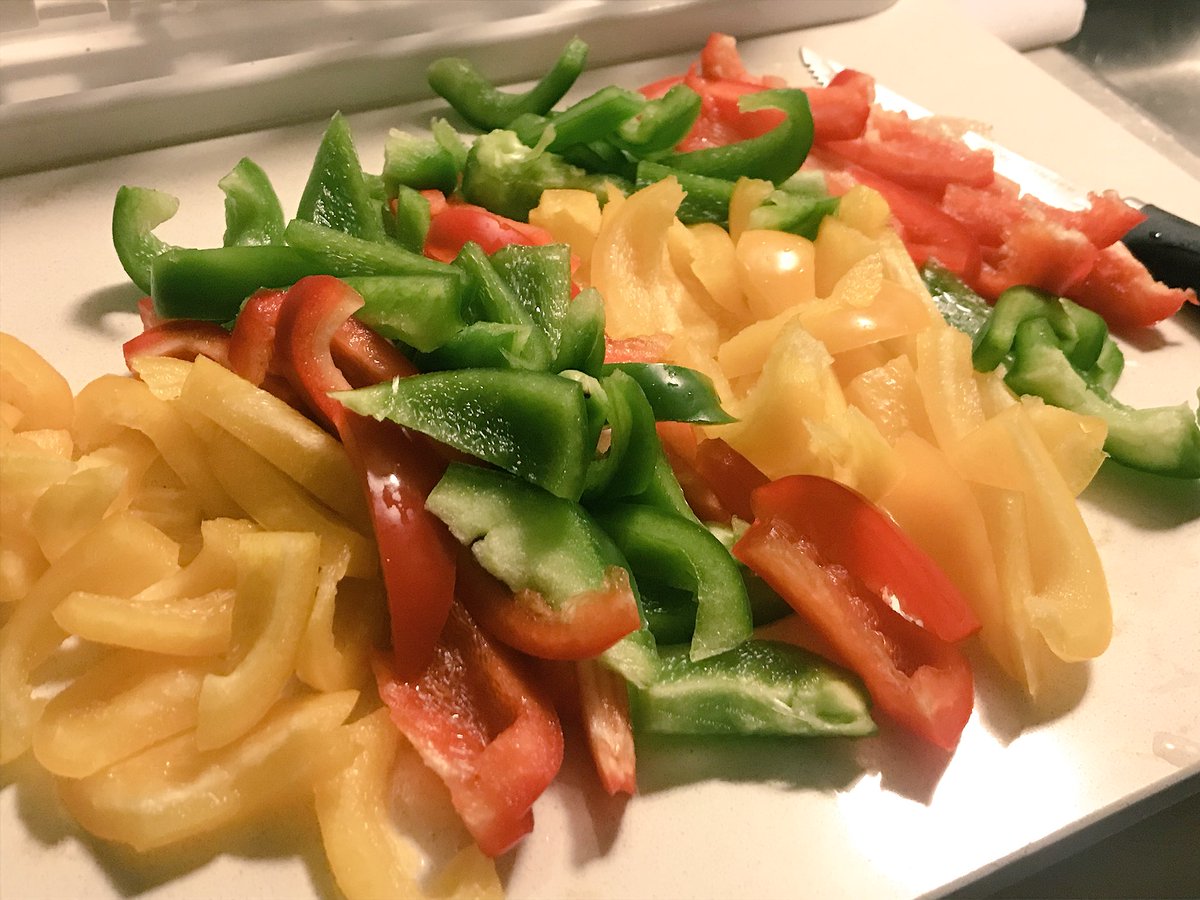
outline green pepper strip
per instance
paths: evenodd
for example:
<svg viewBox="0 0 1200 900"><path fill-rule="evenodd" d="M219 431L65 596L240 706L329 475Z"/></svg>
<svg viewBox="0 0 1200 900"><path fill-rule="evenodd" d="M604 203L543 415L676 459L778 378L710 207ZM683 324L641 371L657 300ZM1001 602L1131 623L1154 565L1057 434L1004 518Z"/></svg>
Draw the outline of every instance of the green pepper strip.
<svg viewBox="0 0 1200 900"><path fill-rule="evenodd" d="M395 204L394 212L388 210L385 214L385 228L390 236L406 249L414 253L420 254L424 247L432 219L431 208L428 200L417 191L404 185L396 185L393 191Z"/></svg>
<svg viewBox="0 0 1200 900"><path fill-rule="evenodd" d="M449 272L445 275L357 276L342 279L363 297L364 305L354 316L388 339L397 340L419 351L429 352L449 341L466 326L461 314L464 291L463 281Z"/></svg>
<svg viewBox="0 0 1200 900"><path fill-rule="evenodd" d="M607 196L608 183L613 180L610 176L593 174L546 150L541 143L531 148L522 143L517 134L511 131L498 130L478 137L471 148L464 168L461 189L463 196L468 202L480 205L500 215L523 221L527 220L529 211L539 204L543 192L548 189L567 188L586 190L595 193L603 203ZM618 188L623 186L617 178Z"/></svg>
<svg viewBox="0 0 1200 900"><path fill-rule="evenodd" d="M156 313L163 318L187 318L224 323L235 318L244 300L258 289L287 287L304 277L316 274L339 274L323 262L292 247L281 245L258 245L200 249L168 248L152 260L151 294Z"/></svg>
<svg viewBox="0 0 1200 900"><path fill-rule="evenodd" d="M750 212L747 227L751 229L762 229L789 232L815 241L821 223L825 217L836 212L841 200L835 197L796 194L782 189L771 193L764 202Z"/></svg>
<svg viewBox="0 0 1200 900"><path fill-rule="evenodd" d="M1200 478L1200 423L1186 404L1138 410L1127 407L1087 382L1071 364L1057 342L1057 336L1047 319L1035 318L1021 323L1015 333L1011 365L1005 379L1014 392L1039 395L1048 403L1084 414L1102 418L1109 426L1104 448L1113 459L1131 468L1177 478Z"/></svg>
<svg viewBox="0 0 1200 900"><path fill-rule="evenodd" d="M982 297L971 289L952 272L936 262L929 262L921 270L922 279L941 315L947 323L965 333L974 340L987 323L992 311L991 305Z"/></svg>
<svg viewBox="0 0 1200 900"><path fill-rule="evenodd" d="M811 653L789 644L753 639L723 654L695 662L682 646L662 649L658 678L651 685L630 691L631 712L638 731L668 734L818 736L864 736L875 732L867 695L857 680Z"/></svg>
<svg viewBox="0 0 1200 900"><path fill-rule="evenodd" d="M398 185L418 190L435 189L447 194L452 193L457 187L460 170L455 158L435 137L423 138L392 128L385 143L382 177L389 192L394 193Z"/></svg>
<svg viewBox="0 0 1200 900"><path fill-rule="evenodd" d="M732 180L742 177L765 179L780 184L796 172L807 155L813 141L813 124L807 95L800 89L774 89L743 95L739 100L739 109L746 111L770 108L782 109L786 115L785 120L768 132L756 137L723 146L667 155L658 161L667 166L696 174Z"/></svg>
<svg viewBox="0 0 1200 900"><path fill-rule="evenodd" d="M152 294L152 266L154 259L172 246L153 235L154 229L172 217L178 210L179 202L177 198L162 191L132 186L123 186L118 189L114 204L112 227L113 244L119 260L130 279L147 295Z"/></svg>
<svg viewBox="0 0 1200 900"><path fill-rule="evenodd" d="M319 263L325 272L339 276L362 275L444 275L455 272L451 266L425 257L394 242L377 242L353 236L336 229L295 218L285 227L284 236L288 245Z"/></svg>
<svg viewBox="0 0 1200 900"><path fill-rule="evenodd" d="M609 443L604 453L592 461L588 468L584 495L588 502L626 498L643 494L651 484L656 450L660 451L653 411L636 381L624 372L615 371L599 380L599 399L606 413Z"/></svg>
<svg viewBox="0 0 1200 900"><path fill-rule="evenodd" d="M699 115L701 107L701 97L686 84L677 84L670 88L662 97L646 102L638 113L621 124L612 140L615 145L639 158L669 150L686 137Z"/></svg>
<svg viewBox="0 0 1200 900"><path fill-rule="evenodd" d="M696 370L681 366L658 363L618 363L604 366L603 370L605 374L620 370L632 377L638 383L650 404L656 421L673 421L700 424L726 424L737 421L721 407L719 398L710 378Z"/></svg>
<svg viewBox="0 0 1200 900"><path fill-rule="evenodd" d="M589 421L583 390L577 382L553 374L496 369L461 369L421 374L333 395L351 410L381 420L385 418L418 431L459 450L486 461L568 500L579 499L593 448L587 444Z"/></svg>
<svg viewBox="0 0 1200 900"><path fill-rule="evenodd" d="M217 183L225 195L225 211L226 225L223 241L224 246L249 246L281 243L284 226L283 212L277 195L266 173L249 158L242 158L233 169Z"/></svg>
<svg viewBox="0 0 1200 900"><path fill-rule="evenodd" d="M553 366L554 371L574 370L595 376L600 374L606 350L605 337L605 311L602 296L593 288L586 288L574 297L568 305L558 349Z"/></svg>
<svg viewBox="0 0 1200 900"><path fill-rule="evenodd" d="M441 96L467 121L483 131L505 128L516 118L526 112L545 116L566 93L584 69L588 49L587 43L575 37L566 46L554 65L533 88L523 94L498 91L467 59L450 57L442 58L432 63L426 71L429 86Z"/></svg>
<svg viewBox="0 0 1200 900"><path fill-rule="evenodd" d="M519 359L514 359L511 364L537 370L547 370L553 357L547 335L524 302L510 287L487 255L478 244L467 242L453 264L468 275L472 286L467 307L468 315L474 320L517 326L530 329Z"/></svg>
<svg viewBox="0 0 1200 900"><path fill-rule="evenodd" d="M648 576L689 593L696 598L696 621L690 652L692 660L704 659L733 648L749 637L753 627L749 603L738 565L724 545L703 526L663 510L640 505L618 504L595 512L596 519L618 546L637 577Z"/></svg>
<svg viewBox="0 0 1200 900"><path fill-rule="evenodd" d="M357 238L375 242L384 240L381 203L373 199L366 183L348 123L340 114L334 114L324 134L299 203L296 218L335 229Z"/></svg>
<svg viewBox="0 0 1200 900"><path fill-rule="evenodd" d="M714 223L724 226L727 221L730 201L735 185L734 181L690 173L654 162L643 160L637 164L636 181L638 189L670 177L675 177L686 194L676 214L683 224Z"/></svg>
<svg viewBox="0 0 1200 900"><path fill-rule="evenodd" d="M532 319L545 332L552 353L557 353L570 300L571 279L570 266L570 248L565 244L530 246L513 244L499 249L490 256L491 264Z"/></svg>

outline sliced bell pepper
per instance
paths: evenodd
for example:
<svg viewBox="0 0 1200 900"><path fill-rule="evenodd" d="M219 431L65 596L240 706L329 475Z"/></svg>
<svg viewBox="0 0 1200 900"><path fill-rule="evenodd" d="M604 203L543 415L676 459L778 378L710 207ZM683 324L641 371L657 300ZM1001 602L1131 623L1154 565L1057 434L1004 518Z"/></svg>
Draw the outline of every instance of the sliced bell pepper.
<svg viewBox="0 0 1200 900"><path fill-rule="evenodd" d="M472 145L464 168L461 189L463 196L469 203L478 204L503 216L522 221L527 220L529 211L537 206L544 190L570 188L590 191L605 202L610 182L616 182L618 187L625 187L621 179L609 174L594 174L545 148L549 131L535 147L526 146L514 131L498 130L479 136Z"/></svg>
<svg viewBox="0 0 1200 900"><path fill-rule="evenodd" d="M225 193L225 210L226 226L222 242L225 246L275 244L282 242L284 223L283 213L278 197L265 172L249 158L242 158L233 169L218 182L218 187Z"/></svg>
<svg viewBox="0 0 1200 900"><path fill-rule="evenodd" d="M655 161L640 160L636 170L636 185L639 189L669 177L674 177L686 193L676 212L676 217L685 224L689 225L707 222L722 225L726 224L729 214L729 207L735 184L733 180L694 173L671 167Z"/></svg>
<svg viewBox="0 0 1200 900"><path fill-rule="evenodd" d="M289 379L299 393L334 426L360 475L369 502L389 606L394 667L403 678L417 675L429 664L454 598L456 542L439 520L425 509L425 500L443 471L444 464L406 430L351 413L328 393L350 388L350 383L334 363L331 347L339 330L361 304L363 299L343 283L326 275L303 279L287 291L279 310L277 344ZM396 366L392 374L399 379L414 371ZM421 566L410 565L413 558L422 560ZM371 367L370 357L362 365Z"/></svg>
<svg viewBox="0 0 1200 900"><path fill-rule="evenodd" d="M1114 399L1103 389L1090 384L1070 363L1057 341L1055 332L1046 319L1031 319L1017 328L1013 344L1013 359L1004 381L1016 392L1041 396L1047 403L1103 419L1109 428L1103 448L1116 461L1135 469L1175 478L1200 478L1200 421L1186 403L1168 407L1133 409Z"/></svg>
<svg viewBox="0 0 1200 900"><path fill-rule="evenodd" d="M574 500L580 496L593 450L586 439L590 431L583 390L577 382L553 374L486 369L463 369L421 374L350 391L335 392L332 396L349 410L380 420L386 419L426 434L443 443L494 464L561 497Z"/></svg>
<svg viewBox="0 0 1200 900"><path fill-rule="evenodd" d="M559 372L572 370L595 376L600 374L606 352L604 303L599 293L593 288L587 288L576 295L569 303L562 325L562 333L552 369Z"/></svg>
<svg viewBox="0 0 1200 900"><path fill-rule="evenodd" d="M446 100L465 120L484 131L505 128L520 115L528 113L544 116L565 95L583 70L588 50L587 43L575 37L567 44L553 66L534 87L524 93L510 93L497 90L468 60L450 57L438 59L427 68L427 78L431 88Z"/></svg>
<svg viewBox="0 0 1200 900"><path fill-rule="evenodd" d="M230 334L215 323L180 319L167 321L146 329L139 335L125 342L122 347L127 367L133 372L133 361L142 356L163 356L193 360L199 355L205 356L225 366L229 366L230 350Z"/></svg>
<svg viewBox="0 0 1200 900"><path fill-rule="evenodd" d="M392 128L385 143L382 177L388 194L394 194L399 185L417 190L434 189L446 194L453 193L457 188L460 170L453 154L435 138L420 137Z"/></svg>
<svg viewBox="0 0 1200 900"><path fill-rule="evenodd" d="M956 745L973 708L973 680L969 663L958 649L896 612L883 598L866 587L856 575L825 557L817 538L810 537L806 523L814 514L806 508L801 475L780 479L753 492L754 522L733 547L734 555L762 578L825 638L845 663L862 678L876 705L904 727L947 751Z"/></svg>
<svg viewBox="0 0 1200 900"><path fill-rule="evenodd" d="M534 370L549 369L553 354L549 336L525 301L527 297L533 306L537 302L534 297L514 291L479 245L469 241L459 253L453 265L466 273L470 280L471 288L467 300L466 312L473 320L529 328L518 355L510 361L511 365Z"/></svg>
<svg viewBox="0 0 1200 900"><path fill-rule="evenodd" d="M657 161L665 165L701 175L734 180L740 177L759 178L779 184L795 173L808 154L813 138L813 124L807 96L802 90L780 88L747 93L739 97L738 106L742 111L780 109L786 114L783 121L764 134L726 145L667 155Z"/></svg>
<svg viewBox="0 0 1200 900"><path fill-rule="evenodd" d="M565 244L557 243L537 246L511 244L496 251L489 257L493 268L507 284L511 292L528 312L532 320L547 336L551 354L558 354L571 291L571 249Z"/></svg>
<svg viewBox="0 0 1200 900"><path fill-rule="evenodd" d="M636 752L629 705L628 687L624 678L592 659L576 663L580 711L589 746L602 786L609 795L636 793Z"/></svg>
<svg viewBox="0 0 1200 900"><path fill-rule="evenodd" d="M429 351L444 343L466 326L461 313L465 291L465 280L448 273L440 276L419 275L399 276L352 276L342 279L364 298L364 306L356 313L357 318L386 338L399 341L419 351Z"/></svg>
<svg viewBox="0 0 1200 900"><path fill-rule="evenodd" d="M461 605L454 604L430 665L415 678L405 679L377 658L375 671L380 697L390 710L392 721L449 789L451 801L480 849L489 856L499 856L533 829L532 805L556 776L563 758L563 737L558 717L543 693L474 622Z"/></svg>
<svg viewBox="0 0 1200 900"><path fill-rule="evenodd" d="M736 563L725 546L702 525L661 509L629 504L618 504L599 509L594 514L597 522L609 534L628 562L640 583L649 578L685 592L694 600L695 625L690 644L691 659L698 660L717 655L736 646L749 637L753 626L744 584Z"/></svg>
<svg viewBox="0 0 1200 900"><path fill-rule="evenodd" d="M643 159L668 150L676 145L687 135L700 113L702 99L692 88L684 84L677 84L672 86L660 97L647 101L637 113L622 123L612 138L615 145L638 158Z"/></svg>
<svg viewBox="0 0 1200 900"><path fill-rule="evenodd" d="M151 266L155 258L171 247L153 234L155 228L172 217L178 210L179 202L177 198L162 191L126 185L118 189L114 203L112 223L112 236L115 251L126 273L142 292L148 295L152 292Z"/></svg>
<svg viewBox="0 0 1200 900"><path fill-rule="evenodd" d="M726 424L737 420L724 411L711 379L696 370L682 366L659 363L619 363L606 365L603 370L606 374L619 370L632 377L642 390L653 411L655 420L707 424Z"/></svg>
<svg viewBox="0 0 1200 900"><path fill-rule="evenodd" d="M298 206L296 218L328 227L365 240L379 242L385 240L381 203L372 197L367 186L347 121L338 113L333 116L323 136Z"/></svg>
<svg viewBox="0 0 1200 900"><path fill-rule="evenodd" d="M869 712L869 703L857 681L814 654L785 643L752 639L722 654L697 661L682 647L663 648L660 675L650 687L631 689L631 707L634 723L639 730L669 734L734 735L864 736L877 730Z"/></svg>
<svg viewBox="0 0 1200 900"><path fill-rule="evenodd" d="M476 572L471 565L460 566L463 581L459 592L468 606L482 613L484 624L498 625L494 632L509 644L532 655L553 659L577 659L595 657L641 626L641 617L623 557L609 538L578 505L507 474L454 462L429 496L426 507L440 518L486 572Z"/></svg>
<svg viewBox="0 0 1200 900"><path fill-rule="evenodd" d="M570 148L607 139L645 106L645 100L633 91L611 85L605 87L561 111L544 116L526 115L512 122L509 127L520 136L523 143L533 147L540 142L548 127L553 129L552 136L545 149L558 153Z"/></svg>

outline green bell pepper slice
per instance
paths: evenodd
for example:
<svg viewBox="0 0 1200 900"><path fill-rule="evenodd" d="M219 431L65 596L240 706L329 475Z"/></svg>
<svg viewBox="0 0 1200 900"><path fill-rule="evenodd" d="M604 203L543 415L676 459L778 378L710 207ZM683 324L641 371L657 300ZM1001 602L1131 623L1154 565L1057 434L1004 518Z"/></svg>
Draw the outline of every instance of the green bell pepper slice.
<svg viewBox="0 0 1200 900"><path fill-rule="evenodd" d="M281 243L284 229L284 216L279 199L266 173L249 158L242 158L233 169L218 182L218 187L225 193L225 212L226 226L223 238L223 246L249 246Z"/></svg>
<svg viewBox="0 0 1200 900"><path fill-rule="evenodd" d="M570 248L565 244L554 244L535 246L512 244L499 249L490 256L491 264L532 320L546 335L551 354L557 354L562 338L564 324L570 302L571 278Z"/></svg>
<svg viewBox="0 0 1200 900"><path fill-rule="evenodd" d="M600 374L606 352L605 331L605 310L602 296L593 288L586 288L569 301L553 366L554 371L576 370L596 377Z"/></svg>
<svg viewBox="0 0 1200 900"><path fill-rule="evenodd" d="M1133 409L1115 400L1103 390L1089 384L1072 365L1059 345L1056 333L1047 319L1035 318L1019 324L1014 338L1011 363L1004 380L1016 392L1040 396L1048 403L1102 419L1109 425L1104 450L1117 462L1139 470L1176 478L1200 478L1200 424L1195 413L1185 404L1169 407Z"/></svg>
<svg viewBox="0 0 1200 900"><path fill-rule="evenodd" d="M385 141L382 177L388 193L394 193L399 185L417 190L434 189L450 195L457 187L460 171L454 155L434 137L421 137L393 128Z"/></svg>
<svg viewBox="0 0 1200 900"><path fill-rule="evenodd" d="M604 502L641 495L649 488L654 472L655 449L661 452L656 430L653 411L636 381L630 376L618 370L600 378L594 398L600 406L607 424L607 446L588 466L584 496L588 503Z"/></svg>
<svg viewBox="0 0 1200 900"><path fill-rule="evenodd" d="M699 424L726 424L737 421L722 408L715 388L710 378L702 373L687 367L662 363L617 363L603 366L604 374L621 371L633 378L638 384L650 405L656 421L672 421Z"/></svg>
<svg viewBox="0 0 1200 900"><path fill-rule="evenodd" d="M156 313L163 318L187 318L224 323L235 318L245 299L260 288L281 288L290 286L303 277L316 274L339 274L322 261L289 246L267 244L199 249L173 247L154 257L151 266L151 295Z"/></svg>
<svg viewBox="0 0 1200 900"><path fill-rule="evenodd" d="M686 84L675 84L661 97L646 102L636 114L622 123L611 139L616 146L638 158L643 159L669 150L686 137L699 115L701 108L701 97Z"/></svg>
<svg viewBox="0 0 1200 900"><path fill-rule="evenodd" d="M483 567L514 591L526 588L537 591L555 607L577 594L599 588L611 567L629 568L616 545L578 504L548 492L528 482L505 473L453 462L427 499L427 508L447 525L453 535L471 551ZM644 625L601 654L600 660L635 684L649 685L657 673L658 661L653 638ZM637 586L631 573L628 578L636 600Z"/></svg>
<svg viewBox="0 0 1200 900"><path fill-rule="evenodd" d="M638 113L647 103L638 93L616 86L607 86L561 111L544 116L522 115L509 126L528 146L535 146L541 141L548 127L554 128L546 150L560 152L570 148L602 141L615 134L622 124Z"/></svg>
<svg viewBox="0 0 1200 900"><path fill-rule="evenodd" d="M339 112L333 116L322 138L298 206L296 218L328 227L366 241L379 242L385 239L381 204L372 197L364 176L348 122Z"/></svg>
<svg viewBox="0 0 1200 900"><path fill-rule="evenodd" d="M730 202L736 181L692 173L648 160L638 162L636 173L636 184L639 189L669 177L674 177L686 194L675 215L685 224L712 223L724 226L727 222Z"/></svg>
<svg viewBox="0 0 1200 900"><path fill-rule="evenodd" d="M821 223L825 217L836 212L841 198L797 193L781 189L772 192L760 205L751 211L748 217L747 228L782 231L795 234L815 241Z"/></svg>
<svg viewBox="0 0 1200 900"><path fill-rule="evenodd" d="M580 497L594 448L588 444L590 422L583 391L578 382L554 374L500 369L460 369L422 374L332 395L354 412L399 423L518 476L558 496L575 501Z"/></svg>
<svg viewBox="0 0 1200 900"><path fill-rule="evenodd" d="M808 154L813 138L813 123L807 96L803 90L780 88L745 94L739 100L739 109L745 111L774 108L784 111L786 116L783 122L764 134L728 145L666 155L657 161L667 166L700 175L733 180L741 177L760 178L780 184L796 172Z"/></svg>
<svg viewBox="0 0 1200 900"><path fill-rule="evenodd" d="M697 661L691 658L686 647L661 647L658 677L651 685L630 689L631 713L636 730L649 733L699 735L864 736L876 732L867 695L857 680L815 655L800 648L779 642L751 639L722 654Z"/></svg>
<svg viewBox="0 0 1200 900"><path fill-rule="evenodd" d="M429 371L477 368L528 370L537 371L538 367L530 365L529 359L540 351L528 350L531 341L539 342L541 337L534 326L479 321L467 324L434 349L416 354L415 360L422 371Z"/></svg>
<svg viewBox="0 0 1200 900"><path fill-rule="evenodd" d="M971 289L952 272L939 264L931 261L921 268L921 275L927 289L944 320L973 339L984 327L992 311L991 305L981 296Z"/></svg>
<svg viewBox="0 0 1200 900"><path fill-rule="evenodd" d="M400 341L418 351L427 352L443 345L466 327L461 311L464 293L464 282L450 273L445 275L353 276L342 279L363 297L364 305L355 313L355 317L386 338Z"/></svg>
<svg viewBox="0 0 1200 900"><path fill-rule="evenodd" d="M112 223L112 239L117 256L128 276L141 291L148 295L152 293L152 264L157 257L173 247L152 234L154 229L174 216L179 206L178 198L158 190L133 186L121 186L117 192L114 204Z"/></svg>
<svg viewBox="0 0 1200 900"><path fill-rule="evenodd" d="M534 299L514 291L481 247L473 242L467 242L452 264L468 276L470 285L466 307L467 316L474 322L490 322L527 329L527 336L522 343L519 357L513 359L511 364L530 369L544 371L549 369L553 354L548 336L525 301Z"/></svg>
<svg viewBox="0 0 1200 900"><path fill-rule="evenodd" d="M284 236L287 244L321 266L326 273L342 277L354 275L421 275L442 276L455 271L451 266L425 257L392 241L377 242L354 236L334 228L299 219L294 219L285 227Z"/></svg>
<svg viewBox="0 0 1200 900"><path fill-rule="evenodd" d="M583 70L588 52L588 45L577 37L569 41L552 67L532 89L522 93L499 91L470 61L461 58L447 57L436 60L427 68L427 79L431 88L442 97L469 123L484 131L505 128L520 115L527 113L545 115L566 94Z"/></svg>
<svg viewBox="0 0 1200 900"><path fill-rule="evenodd" d="M750 637L753 626L750 607L738 564L724 545L702 525L664 510L640 505L616 504L594 511L596 519L618 546L640 582L647 577L687 592L696 599L695 624L690 646L690 655L693 660L708 658L731 649Z"/></svg>
<svg viewBox="0 0 1200 900"><path fill-rule="evenodd" d="M385 230L389 236L405 249L416 254L422 254L432 220L431 208L428 200L417 191L404 185L396 185L393 194L394 210L391 206L385 207L384 214Z"/></svg>
<svg viewBox="0 0 1200 900"><path fill-rule="evenodd" d="M612 176L592 173L547 150L545 145L552 132L548 128L542 141L532 148L524 144L514 131L496 130L477 138L471 147L464 167L461 188L464 199L506 217L527 222L529 211L539 204L543 191L551 189L566 188L586 190L596 194L604 203Z"/></svg>

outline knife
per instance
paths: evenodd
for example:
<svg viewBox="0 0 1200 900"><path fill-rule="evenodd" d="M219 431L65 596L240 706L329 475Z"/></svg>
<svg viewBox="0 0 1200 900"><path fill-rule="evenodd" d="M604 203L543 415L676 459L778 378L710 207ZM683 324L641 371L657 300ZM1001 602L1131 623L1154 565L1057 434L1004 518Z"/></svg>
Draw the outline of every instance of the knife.
<svg viewBox="0 0 1200 900"><path fill-rule="evenodd" d="M1200 227L1155 205L1124 197L1125 202L1145 215L1146 219L1127 233L1122 240L1133 255L1141 261L1155 278L1173 287L1200 290ZM961 138L971 149L991 151L994 159L994 168L997 173L1019 184L1022 190L1049 204L1068 210L1080 210L1089 205L1086 192L1079 190L1057 173L1038 163L1016 153L975 131L966 131ZM907 113L911 119L932 116L932 111L878 83L875 88L876 102L886 110ZM825 86L845 67L808 48L800 48L801 61L819 85Z"/></svg>

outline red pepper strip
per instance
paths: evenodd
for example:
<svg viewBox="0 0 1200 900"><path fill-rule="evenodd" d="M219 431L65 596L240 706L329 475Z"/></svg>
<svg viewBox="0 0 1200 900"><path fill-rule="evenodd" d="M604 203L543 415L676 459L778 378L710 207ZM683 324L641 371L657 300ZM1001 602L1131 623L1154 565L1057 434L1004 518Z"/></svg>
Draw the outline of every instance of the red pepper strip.
<svg viewBox="0 0 1200 900"><path fill-rule="evenodd" d="M166 356L191 361L201 354L227 367L229 355L229 334L216 323L183 319L176 319L162 322L149 328L123 344L123 353L127 366L132 370L132 361L143 356Z"/></svg>
<svg viewBox="0 0 1200 900"><path fill-rule="evenodd" d="M457 543L438 519L425 510L425 500L444 470L444 462L406 430L387 421L381 422L352 413L327 394L351 386L334 362L331 347L335 335L363 301L359 295L335 277L311 276L296 283L287 293L278 313L277 347L293 384L318 413L333 425L362 478L370 506L388 596L395 666L401 677L413 677L427 666L453 601Z"/></svg>
<svg viewBox="0 0 1200 900"><path fill-rule="evenodd" d="M768 483L769 479L748 460L721 439L708 439L700 443L696 448L695 464L698 471L720 500L723 506L740 519L749 522L755 518L751 500L753 492Z"/></svg>
<svg viewBox="0 0 1200 900"><path fill-rule="evenodd" d="M917 191L935 201L940 201L948 185L957 184L980 188L988 186L994 180L994 160L991 151L971 149L961 142L914 132L884 140L873 138L826 141L821 148L911 190Z"/></svg>
<svg viewBox="0 0 1200 900"><path fill-rule="evenodd" d="M581 660L595 657L641 626L638 607L625 570L615 568L606 573L603 588L571 597L561 608L551 607L538 592L526 589L514 593L484 569L466 548L461 548L458 561L458 596L488 633L517 650L542 659L561 660Z"/></svg>
<svg viewBox="0 0 1200 900"><path fill-rule="evenodd" d="M424 248L424 256L444 262L451 262L467 242L476 242L488 255L509 244L542 245L554 243L552 235L540 227L500 216L480 206L462 203L447 203L440 209L433 213Z"/></svg>
<svg viewBox="0 0 1200 900"><path fill-rule="evenodd" d="M702 522L717 522L728 525L731 521L731 514L697 466L696 457L698 443L695 426L682 422L657 422L656 429L666 457L681 488L688 505Z"/></svg>
<svg viewBox="0 0 1200 900"><path fill-rule="evenodd" d="M256 385L263 385L272 369L275 353L275 338L279 313L286 291L274 289L263 289L250 296L242 306L230 335L230 345L229 360L232 371Z"/></svg>
<svg viewBox="0 0 1200 900"><path fill-rule="evenodd" d="M852 573L870 592L888 600L890 605L898 604L902 613L945 641L956 642L977 631L981 625L963 595L938 566L896 523L865 497L836 481L811 474L789 477L784 501L789 519L812 542L827 563L840 566ZM784 488L775 488L783 496Z"/></svg>
<svg viewBox="0 0 1200 900"><path fill-rule="evenodd" d="M137 306L137 310L144 329L149 329L160 324L164 321L157 313L154 308L153 297L147 296L139 300Z"/></svg>
<svg viewBox="0 0 1200 900"><path fill-rule="evenodd" d="M947 750L956 745L973 707L973 679L967 660L958 649L900 615L845 568L832 562L804 529L810 516L797 496L797 486L789 476L754 491L755 522L732 549L735 556L752 569L828 640L838 654L862 679L877 706L910 731Z"/></svg>
<svg viewBox="0 0 1200 900"><path fill-rule="evenodd" d="M580 710L590 749L601 784L609 795L636 793L636 754L625 679L595 660L585 660L576 665L580 695Z"/></svg>
<svg viewBox="0 0 1200 900"><path fill-rule="evenodd" d="M827 86L822 88L806 88L814 124L814 142L819 143L829 141L853 139L862 135L869 119L874 98L874 78L856 70L846 69L837 73Z"/></svg>
<svg viewBox="0 0 1200 900"><path fill-rule="evenodd" d="M505 852L533 828L532 805L556 776L563 758L563 737L558 717L538 687L479 628L460 604L454 604L429 666L415 680L402 680L385 662L376 659L375 670L380 697L390 709L392 721L449 789L452 803L482 851L493 857Z"/></svg>
<svg viewBox="0 0 1200 900"><path fill-rule="evenodd" d="M914 261L920 265L930 258L936 259L968 283L973 282L979 274L982 260L979 244L963 225L920 194L912 191L860 166L849 164L844 169L855 181L877 190L886 200L895 219L899 223L902 237Z"/></svg>

